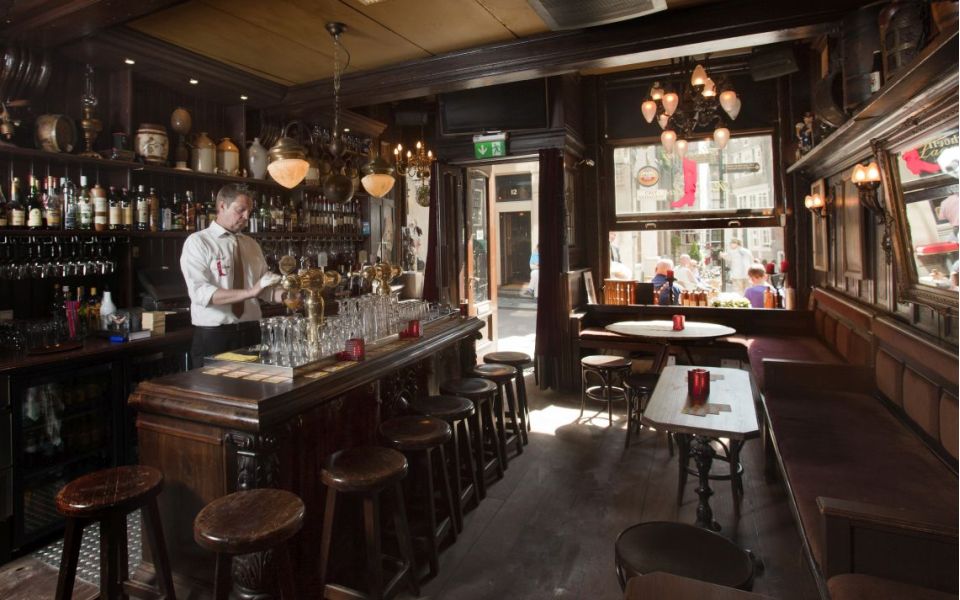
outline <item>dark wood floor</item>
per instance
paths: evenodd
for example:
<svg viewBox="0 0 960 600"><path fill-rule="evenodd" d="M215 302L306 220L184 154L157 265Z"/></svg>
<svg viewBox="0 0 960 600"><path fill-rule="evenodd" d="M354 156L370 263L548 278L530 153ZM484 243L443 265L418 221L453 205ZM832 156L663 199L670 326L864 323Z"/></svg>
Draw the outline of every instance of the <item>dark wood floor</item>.
<svg viewBox="0 0 960 600"><path fill-rule="evenodd" d="M442 554L440 575L423 586L423 597L454 600L493 599L615 599L621 597L614 570L614 541L621 530L640 521L667 520L694 523L696 510L695 477L689 477L682 505L676 503L677 462L669 457L665 436L646 430L627 452L623 447L625 433L623 420L608 429L605 410L598 416L599 404L584 415L595 418L577 424L579 397L536 391L531 398L534 431L523 454L511 462L505 478L490 488L486 500L465 518L465 532ZM754 590L782 600L817 598L816 589L803 558L801 543L780 483L766 484L762 476L759 440L751 440L743 449L745 495L740 518L735 517L728 482L716 482L712 506L725 534L742 547L752 549L765 565L765 571L757 578Z"/></svg>

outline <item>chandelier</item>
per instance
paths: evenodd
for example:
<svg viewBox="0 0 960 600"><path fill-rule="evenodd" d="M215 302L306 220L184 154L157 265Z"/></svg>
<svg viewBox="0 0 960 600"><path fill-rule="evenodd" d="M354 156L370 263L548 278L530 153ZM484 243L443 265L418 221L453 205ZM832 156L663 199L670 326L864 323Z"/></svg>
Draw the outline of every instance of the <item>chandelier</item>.
<svg viewBox="0 0 960 600"><path fill-rule="evenodd" d="M715 82L702 65L698 64L691 70L692 61L683 58L680 64L682 73L690 73L688 83L686 76L679 86L664 86L658 81L653 84L649 93L649 98L642 103L641 112L645 120L650 124L656 119L662 130L661 141L666 152L676 151L679 156L684 156L687 148L687 139L696 129L714 127L713 138L719 148L724 148L730 138L730 132L726 125L724 115L735 121L741 109L741 101L729 80L724 76L719 76Z"/></svg>
<svg viewBox="0 0 960 600"><path fill-rule="evenodd" d="M435 160L432 151L427 150L425 145L419 139L415 145L415 149L404 152L403 144L398 144L394 150L394 153L397 172L404 176L408 176L422 180L429 179L431 164Z"/></svg>

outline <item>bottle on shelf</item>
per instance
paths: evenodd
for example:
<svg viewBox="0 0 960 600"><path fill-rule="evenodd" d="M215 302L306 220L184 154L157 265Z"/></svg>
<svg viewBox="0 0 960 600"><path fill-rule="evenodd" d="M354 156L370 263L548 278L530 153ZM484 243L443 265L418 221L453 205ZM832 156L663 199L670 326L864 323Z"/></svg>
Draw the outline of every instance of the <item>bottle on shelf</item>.
<svg viewBox="0 0 960 600"><path fill-rule="evenodd" d="M288 205L285 209L285 223L286 225L285 230L288 232L295 232L299 231L299 224L298 211L295 205L292 195L291 196Z"/></svg>
<svg viewBox="0 0 960 600"><path fill-rule="evenodd" d="M273 196L270 201L271 207L271 211L272 231L279 232L284 232L286 224L283 205L282 207L279 197Z"/></svg>
<svg viewBox="0 0 960 600"><path fill-rule="evenodd" d="M111 186L109 189L108 197L109 209L109 217L108 221L109 225L109 230L114 231L118 231L123 229L123 215L121 203L121 199L115 187Z"/></svg>
<svg viewBox="0 0 960 600"><path fill-rule="evenodd" d="M90 191L87 186L87 181L86 176L80 176L80 187L77 191L78 215L78 224L80 230L92 230L94 227L94 203L90 195Z"/></svg>
<svg viewBox="0 0 960 600"><path fill-rule="evenodd" d="M120 194L120 203L122 215L122 229L129 231L134 230L135 216L135 203L132 191L128 191L126 188L122 188Z"/></svg>
<svg viewBox="0 0 960 600"><path fill-rule="evenodd" d="M208 226L215 221L217 216L216 193L211 190L209 201L205 204L206 218L206 223Z"/></svg>
<svg viewBox="0 0 960 600"><path fill-rule="evenodd" d="M26 227L26 218L27 210L21 196L20 183L19 178L14 177L11 186L11 196L9 204L9 208L8 227L20 229Z"/></svg>
<svg viewBox="0 0 960 600"><path fill-rule="evenodd" d="M0 228L5 228L9 227L9 205L6 196L0 187Z"/></svg>
<svg viewBox="0 0 960 600"><path fill-rule="evenodd" d="M194 202L194 211L196 223L195 227L197 231L206 229L209 224L207 220L208 216L206 209L202 200L198 198Z"/></svg>
<svg viewBox="0 0 960 600"><path fill-rule="evenodd" d="M184 224L183 204L180 199L180 196L177 192L173 192L170 209L171 215L171 230L176 231L182 231L185 229Z"/></svg>
<svg viewBox="0 0 960 600"><path fill-rule="evenodd" d="M268 232L272 230L272 216L270 210L269 203L265 194L261 194L260 207L260 231L264 232Z"/></svg>
<svg viewBox="0 0 960 600"><path fill-rule="evenodd" d="M97 287L91 287L89 297L87 301L86 311L87 323L87 331L91 332L99 329L101 303L97 293Z"/></svg>
<svg viewBox="0 0 960 600"><path fill-rule="evenodd" d="M79 207L76 187L69 178L63 177L60 181L60 188L63 199L63 228L66 230L75 230L79 228Z"/></svg>
<svg viewBox="0 0 960 600"><path fill-rule="evenodd" d="M110 204L107 192L102 186L96 183L90 191L90 196L92 200L93 210L93 227L95 231L100 232L110 230L110 219L111 213L110 208ZM81 176L81 184L85 189L86 185L86 178ZM114 196L111 192L110 197Z"/></svg>
<svg viewBox="0 0 960 600"><path fill-rule="evenodd" d="M44 209L38 183L35 177L31 175L30 193L28 199L27 228L34 230L39 230L44 229L44 221L43 217Z"/></svg>
<svg viewBox="0 0 960 600"><path fill-rule="evenodd" d="M87 330L87 307L84 294L85 288L79 285L76 289L76 293L77 329L78 329L77 333L80 338L85 337Z"/></svg>
<svg viewBox="0 0 960 600"><path fill-rule="evenodd" d="M100 303L99 315L100 329L109 329L111 318L114 313L116 313L117 307L113 302L111 293L108 289L103 292L103 297Z"/></svg>
<svg viewBox="0 0 960 600"><path fill-rule="evenodd" d="M47 229L56 230L60 230L62 226L63 209L61 191L57 186L56 179L52 176L47 176L46 191L42 196L43 200L43 220Z"/></svg>
<svg viewBox="0 0 960 600"><path fill-rule="evenodd" d="M158 195L158 202L160 214L159 222L158 226L161 231L173 231L173 212L170 202L165 195Z"/></svg>
<svg viewBox="0 0 960 600"><path fill-rule="evenodd" d="M260 226L260 216L255 196L251 195L252 205L248 225L248 231L251 233L259 233L261 229Z"/></svg>
<svg viewBox="0 0 960 600"><path fill-rule="evenodd" d="M138 231L148 231L149 227L149 214L150 212L149 199L144 190L144 185L139 185L134 197L136 206L135 229Z"/></svg>
<svg viewBox="0 0 960 600"><path fill-rule="evenodd" d="M881 88L883 83L882 66L882 55L880 51L873 51L871 72L869 73L870 87L870 92L872 93L876 92Z"/></svg>
<svg viewBox="0 0 960 600"><path fill-rule="evenodd" d="M185 231L195 231L197 226L196 217L196 207L193 200L191 191L187 190L185 194L185 199L183 205L183 218Z"/></svg>
<svg viewBox="0 0 960 600"><path fill-rule="evenodd" d="M155 189L151 187L148 196L147 194L148 216L147 222L149 231L154 232L158 232L158 221L161 217L160 212L160 201Z"/></svg>

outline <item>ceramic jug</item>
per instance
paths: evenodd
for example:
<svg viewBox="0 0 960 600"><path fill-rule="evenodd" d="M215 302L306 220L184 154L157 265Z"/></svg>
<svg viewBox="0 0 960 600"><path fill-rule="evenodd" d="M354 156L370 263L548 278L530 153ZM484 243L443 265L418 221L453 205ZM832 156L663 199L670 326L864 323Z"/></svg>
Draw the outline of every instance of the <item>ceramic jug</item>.
<svg viewBox="0 0 960 600"><path fill-rule="evenodd" d="M154 164L165 164L166 162L169 150L169 144L166 130L162 125L145 123L140 125L135 137L135 148L136 152L144 161Z"/></svg>
<svg viewBox="0 0 960 600"><path fill-rule="evenodd" d="M267 170L268 152L266 148L259 143L259 138L255 138L249 149L247 158L249 175L256 179L264 179Z"/></svg>
<svg viewBox="0 0 960 600"><path fill-rule="evenodd" d="M196 137L191 152L191 166L194 171L208 173L216 173L216 146L212 140L207 136L206 132L201 132Z"/></svg>
<svg viewBox="0 0 960 600"><path fill-rule="evenodd" d="M239 150L229 137L224 137L218 145L216 153L217 157L217 172L222 175L237 176L239 172Z"/></svg>

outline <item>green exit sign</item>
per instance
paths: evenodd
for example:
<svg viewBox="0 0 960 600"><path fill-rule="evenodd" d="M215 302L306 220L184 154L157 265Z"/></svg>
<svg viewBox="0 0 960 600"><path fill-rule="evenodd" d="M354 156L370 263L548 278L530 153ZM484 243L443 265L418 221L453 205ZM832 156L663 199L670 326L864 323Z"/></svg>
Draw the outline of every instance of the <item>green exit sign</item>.
<svg viewBox="0 0 960 600"><path fill-rule="evenodd" d="M480 159L496 157L502 157L506 155L506 133L501 134L487 135L478 135L473 137L475 158Z"/></svg>

